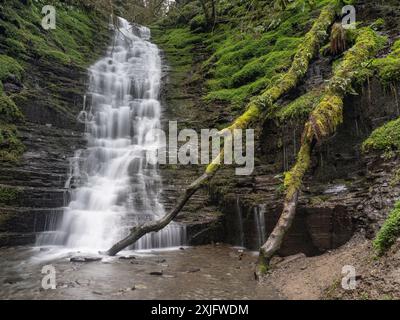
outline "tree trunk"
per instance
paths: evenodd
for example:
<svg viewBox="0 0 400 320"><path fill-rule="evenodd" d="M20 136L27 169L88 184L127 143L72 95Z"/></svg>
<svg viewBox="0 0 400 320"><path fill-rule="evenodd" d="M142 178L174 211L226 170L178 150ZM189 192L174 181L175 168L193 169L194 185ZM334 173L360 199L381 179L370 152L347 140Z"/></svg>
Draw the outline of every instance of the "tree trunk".
<svg viewBox="0 0 400 320"><path fill-rule="evenodd" d="M286 175L285 179L286 195L284 202L282 213L275 227L265 243L260 249L258 265L256 269L256 279L263 275L267 271L270 261L273 256L280 248L287 232L290 228L293 222L296 212L301 183L306 172L310 166L311 158L311 153L315 143L309 130L310 126L306 126L303 136L303 142L297 157L296 164Z"/></svg>
<svg viewBox="0 0 400 320"><path fill-rule="evenodd" d="M293 222L295 216L299 192L297 190L290 198L285 199L283 212L280 217L280 218L272 232L269 237L267 241L260 249L258 264L255 273L256 279L260 278L265 274L268 269L269 264L271 259L277 250L279 250L287 231L289 230Z"/></svg>
<svg viewBox="0 0 400 320"><path fill-rule="evenodd" d="M273 255L280 247L282 243L284 236L291 226L295 216L298 199L299 192L295 191L293 195L285 199L283 212L278 221L274 229L270 235L267 241L260 249L263 253L263 257L267 262L271 259Z"/></svg>

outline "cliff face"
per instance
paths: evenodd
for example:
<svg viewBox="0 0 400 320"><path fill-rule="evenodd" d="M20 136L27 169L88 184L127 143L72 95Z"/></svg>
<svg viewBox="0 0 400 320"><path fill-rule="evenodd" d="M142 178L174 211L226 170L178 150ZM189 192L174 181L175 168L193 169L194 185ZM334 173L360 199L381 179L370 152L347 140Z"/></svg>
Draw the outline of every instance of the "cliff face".
<svg viewBox="0 0 400 320"><path fill-rule="evenodd" d="M0 1L1 10L0 29L0 58L14 63L19 68L17 74L11 70L4 72L1 81L3 90L0 92L14 107L18 116L10 117L1 109L0 116L0 162L0 245L13 245L35 242L35 233L44 230L51 221L55 221L55 216L62 213L61 208L64 204L64 185L68 174L69 160L75 150L84 145L83 128L75 119L82 108L87 76L86 68L100 56L108 44L110 35L107 26L107 15L81 5L58 1L51 2L56 8L56 30L44 30L41 25L42 15L41 10L44 5L39 2L23 1Z"/></svg>
<svg viewBox="0 0 400 320"><path fill-rule="evenodd" d="M280 13L272 9L248 7L244 4L234 3L219 9L221 23L208 32L201 20L201 9L191 2L173 16L153 28L155 40L164 51L171 70L165 94L167 101L166 118L178 119L184 128L223 128L239 115L250 98L275 81L281 72L286 71L296 48L318 12L318 5L326 5L327 1L317 1L317 8L299 9L295 7ZM399 89L396 78L391 78L387 84L380 68L378 75L372 73L367 84L357 86L357 95L345 97L344 120L333 137L318 145L313 152L311 169L305 179L294 224L284 240L280 253L286 255L302 252L308 255L316 255L343 245L358 231L373 238L399 198L400 192L396 179L397 151L389 157L381 152L363 152L362 145L375 129L398 117L398 99ZM250 177L236 177L232 168L224 167L212 181L208 192L209 198L181 215L182 222L208 221L202 233L203 241L223 241L257 250L275 226L282 209L283 197L283 173L289 170L294 163L300 146L303 126L325 83L332 75L332 68L342 57L326 53L327 47L323 47L301 84L278 101L281 110L257 124L256 169ZM400 34L398 3L372 4L366 1L356 1L357 18L362 26L373 25L377 32L388 37L388 45L377 58L384 57L392 51L390 47ZM180 175L171 180L175 182L171 187L171 197L176 199L180 189L201 174L202 170L179 167Z"/></svg>

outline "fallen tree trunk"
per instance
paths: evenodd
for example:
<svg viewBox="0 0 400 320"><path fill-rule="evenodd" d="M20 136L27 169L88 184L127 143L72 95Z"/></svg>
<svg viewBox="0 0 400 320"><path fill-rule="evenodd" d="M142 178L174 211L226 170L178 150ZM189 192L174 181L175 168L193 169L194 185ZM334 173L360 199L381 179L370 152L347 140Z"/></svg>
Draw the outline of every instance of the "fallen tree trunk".
<svg viewBox="0 0 400 320"><path fill-rule="evenodd" d="M236 129L243 129L249 127L250 124L260 119L264 113L268 111L280 97L288 92L296 86L308 70L310 61L314 58L320 46L327 37L327 30L333 22L335 17L335 7L330 5L322 9L319 17L314 23L310 31L306 34L303 42L299 47L293 59L290 69L271 87L264 91L261 95L256 98L251 100L244 113L233 122L232 125L222 130L220 134L228 130L232 132ZM208 182L216 173L220 167L224 156L223 149L207 168L204 174L186 189L184 195L179 201L176 207L164 217L162 219L133 227L129 235L104 253L110 255L115 255L120 251L133 244L147 233L159 231L169 224L178 214L193 194Z"/></svg>
<svg viewBox="0 0 400 320"><path fill-rule="evenodd" d="M142 237L146 234L152 232L156 232L164 228L174 219L194 193L202 187L213 175L205 173L185 190L184 194L179 201L176 207L165 216L159 220L146 223L145 224L136 226L132 228L130 234L125 238L117 243L111 248L104 253L108 255L113 256L125 248L133 244Z"/></svg>
<svg viewBox="0 0 400 320"><path fill-rule="evenodd" d="M260 249L259 260L255 275L259 277L267 271L270 260L276 252L280 249L285 235L290 228L295 216L300 190L304 176L311 163L311 153L314 145L335 132L338 125L342 123L343 119L343 98L347 93L352 91L352 83L356 81L360 84L366 80L368 73L363 72L363 65L369 61L377 52L382 46L381 38L370 28L360 29L355 44L344 56L342 61L335 71L326 88L322 99L310 116L305 125L302 137L302 145L298 154L295 165L285 176L285 182L286 194L282 214L276 226L265 243Z"/></svg>

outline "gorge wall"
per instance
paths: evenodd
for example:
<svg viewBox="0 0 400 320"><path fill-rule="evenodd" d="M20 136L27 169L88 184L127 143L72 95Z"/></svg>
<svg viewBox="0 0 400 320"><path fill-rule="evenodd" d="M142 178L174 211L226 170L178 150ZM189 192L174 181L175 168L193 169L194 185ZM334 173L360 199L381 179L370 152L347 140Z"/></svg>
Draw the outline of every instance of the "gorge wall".
<svg viewBox="0 0 400 320"><path fill-rule="evenodd" d="M15 124L17 132L13 139L19 140L23 147L23 152L15 157L5 156L0 157L0 246L34 243L36 233L45 230L49 223L55 222L64 205L65 185L69 168L69 159L77 149L84 145L83 126L77 122L77 114L82 109L87 77L86 68L101 55L109 43L108 16L84 6L72 6L68 3L54 1L57 11L56 30L44 30L41 25L42 16L41 9L44 4L28 1L1 1L0 40L0 58L12 58L15 63L21 66L21 77L8 73L2 79L4 94L12 100L23 115L21 120L9 122L4 116L0 116L0 132L5 136L6 128ZM13 154L15 147L9 141L0 139L1 150L7 150L9 154Z"/></svg>

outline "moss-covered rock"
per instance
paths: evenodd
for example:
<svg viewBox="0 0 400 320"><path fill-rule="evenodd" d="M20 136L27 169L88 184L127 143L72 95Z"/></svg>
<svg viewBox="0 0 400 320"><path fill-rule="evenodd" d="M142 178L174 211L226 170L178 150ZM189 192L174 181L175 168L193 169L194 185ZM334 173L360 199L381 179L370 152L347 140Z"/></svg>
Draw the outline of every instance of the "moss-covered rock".
<svg viewBox="0 0 400 320"><path fill-rule="evenodd" d="M317 90L312 90L301 96L282 108L277 108L278 110L272 117L277 119L281 122L285 122L291 120L303 119L307 118L310 113L316 106L320 102L322 95L322 89L315 89Z"/></svg>
<svg viewBox="0 0 400 320"><path fill-rule="evenodd" d="M10 76L14 76L20 79L23 71L23 67L13 58L9 56L2 54L0 54L0 81L2 81L6 79L6 78Z"/></svg>
<svg viewBox="0 0 400 320"><path fill-rule="evenodd" d="M205 64L205 67L213 77L207 82L208 92L204 98L205 102L223 102L231 104L234 108L239 109L246 105L252 96L256 95L269 86L271 82L278 80L278 76L289 68L291 64L291 60L304 40L303 36L308 28L311 17L317 12L308 8L293 7L291 10L279 12L268 16L269 25L264 27L250 28L245 32L238 31L236 26L231 28L224 26L217 28L210 40L210 48L215 52ZM225 34L225 37L221 40L220 34ZM215 41L211 41L213 37L217 37ZM260 33L260 28L265 30Z"/></svg>
<svg viewBox="0 0 400 320"><path fill-rule="evenodd" d="M375 59L371 65L377 70L378 75L382 82L386 85L400 81L400 40L397 40L393 45L390 54L383 58Z"/></svg>
<svg viewBox="0 0 400 320"><path fill-rule="evenodd" d="M5 95L1 95L0 98L0 121L8 123L14 123L17 121L22 120L23 116L21 112L14 102L11 98Z"/></svg>
<svg viewBox="0 0 400 320"><path fill-rule="evenodd" d="M0 185L0 205L10 205L15 204L15 202L20 194L21 193L19 189Z"/></svg>
<svg viewBox="0 0 400 320"><path fill-rule="evenodd" d="M14 125L6 124L0 124L0 161L17 162L22 154L24 152L25 148L22 142L20 141L16 127Z"/></svg>
<svg viewBox="0 0 400 320"><path fill-rule="evenodd" d="M377 235L373 243L374 248L379 256L380 255L384 254L395 242L400 235L400 203L396 203L395 207L386 220Z"/></svg>
<svg viewBox="0 0 400 320"><path fill-rule="evenodd" d="M385 152L393 150L398 151L400 147L400 118L389 122L373 131L369 138L364 141L362 148L364 152L373 151L383 151Z"/></svg>
<svg viewBox="0 0 400 320"><path fill-rule="evenodd" d="M102 49L102 45L109 35L107 13L89 7L82 1L62 1L52 0L45 3L41 1L12 1L6 0L0 2L0 142L1 146L0 157L2 161L16 161L24 148L19 140L15 125L23 119L22 110L26 107L30 108L39 106L52 109L68 118L67 114L71 112L72 105L68 102L65 96L72 95L73 85L70 80L68 73L83 74L84 69L97 58L96 54ZM40 24L44 15L41 12L43 5L54 5L57 11L56 30L44 30ZM47 114L48 110L43 110L43 114Z"/></svg>
<svg viewBox="0 0 400 320"><path fill-rule="evenodd" d="M43 4L36 2L31 2L24 4L20 2L10 1L6 1L1 5L2 17L0 24L0 28L4 30L4 38L8 40L2 43L0 50L8 54L17 54L17 60L24 60L29 56L40 58L54 57L58 63L71 64L75 64L81 66L86 66L92 61L91 50L95 45L93 39L95 39L97 28L101 27L106 28L104 13L98 12L94 10L90 11L85 11L79 3L72 5L59 1L51 1L45 4L51 4L55 6L57 11L56 30L44 30L41 26L41 21L43 17L41 11Z"/></svg>

